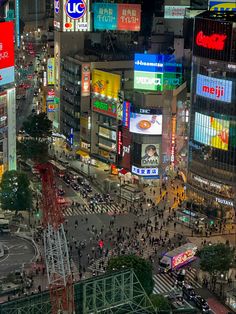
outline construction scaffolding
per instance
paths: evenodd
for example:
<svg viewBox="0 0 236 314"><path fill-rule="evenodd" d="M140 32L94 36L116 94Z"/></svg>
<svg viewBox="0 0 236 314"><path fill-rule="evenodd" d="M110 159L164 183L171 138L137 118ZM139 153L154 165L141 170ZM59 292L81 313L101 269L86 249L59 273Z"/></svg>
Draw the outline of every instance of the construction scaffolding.
<svg viewBox="0 0 236 314"><path fill-rule="evenodd" d="M125 271L111 273L103 276L95 277L74 284L74 296L75 314L109 313L116 314L146 314L155 313L155 311L150 300L146 294L137 277L132 270L123 270ZM0 304L0 314L51 314L51 308L49 292L44 292L42 293L21 298Z"/></svg>

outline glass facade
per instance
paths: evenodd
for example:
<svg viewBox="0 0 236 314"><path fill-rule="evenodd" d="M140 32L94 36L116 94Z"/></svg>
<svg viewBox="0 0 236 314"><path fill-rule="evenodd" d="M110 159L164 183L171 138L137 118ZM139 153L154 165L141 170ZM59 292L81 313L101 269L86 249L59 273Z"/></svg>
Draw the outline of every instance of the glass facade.
<svg viewBox="0 0 236 314"><path fill-rule="evenodd" d="M215 210L216 215L228 218L234 218L234 211L236 195L236 63L222 60L221 54L214 56L220 60L215 60L207 55L206 51L201 52L196 46L194 50L197 54L193 56L192 71L192 93L190 117L189 151L188 162L188 194L191 199L213 211ZM206 29L208 21L203 22L195 24L195 33L199 31L203 24ZM220 31L222 24L217 28L217 23L215 20L213 32ZM226 23L227 28L231 28L230 24ZM227 51L230 57L232 51Z"/></svg>

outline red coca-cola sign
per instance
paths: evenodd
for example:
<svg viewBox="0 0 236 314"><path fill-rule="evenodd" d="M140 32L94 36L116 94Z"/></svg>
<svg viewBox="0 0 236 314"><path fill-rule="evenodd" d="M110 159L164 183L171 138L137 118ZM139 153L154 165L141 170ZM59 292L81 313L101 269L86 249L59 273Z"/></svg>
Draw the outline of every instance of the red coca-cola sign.
<svg viewBox="0 0 236 314"><path fill-rule="evenodd" d="M225 47L225 42L227 38L227 35L223 34L214 34L207 36L209 35L204 35L203 31L199 31L196 36L196 44L205 48L222 51Z"/></svg>

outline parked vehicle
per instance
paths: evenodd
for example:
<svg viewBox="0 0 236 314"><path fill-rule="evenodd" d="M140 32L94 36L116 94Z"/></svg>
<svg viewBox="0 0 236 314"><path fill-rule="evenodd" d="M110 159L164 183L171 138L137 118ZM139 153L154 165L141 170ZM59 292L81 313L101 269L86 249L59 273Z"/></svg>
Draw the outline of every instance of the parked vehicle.
<svg viewBox="0 0 236 314"><path fill-rule="evenodd" d="M160 271L163 272L167 272L175 270L180 268L187 264L195 259L195 255L197 251L197 246L191 243L187 243L169 252L165 253L161 260L159 265L160 267Z"/></svg>

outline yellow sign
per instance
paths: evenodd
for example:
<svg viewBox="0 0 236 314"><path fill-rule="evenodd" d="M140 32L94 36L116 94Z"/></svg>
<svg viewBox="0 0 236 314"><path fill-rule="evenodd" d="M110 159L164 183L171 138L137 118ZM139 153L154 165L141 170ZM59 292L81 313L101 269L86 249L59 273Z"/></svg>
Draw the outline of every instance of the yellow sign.
<svg viewBox="0 0 236 314"><path fill-rule="evenodd" d="M120 90L120 75L106 72L94 69L92 73L92 91L96 96L96 94L101 95L108 98L109 99L113 99L117 100L118 98L118 93Z"/></svg>

